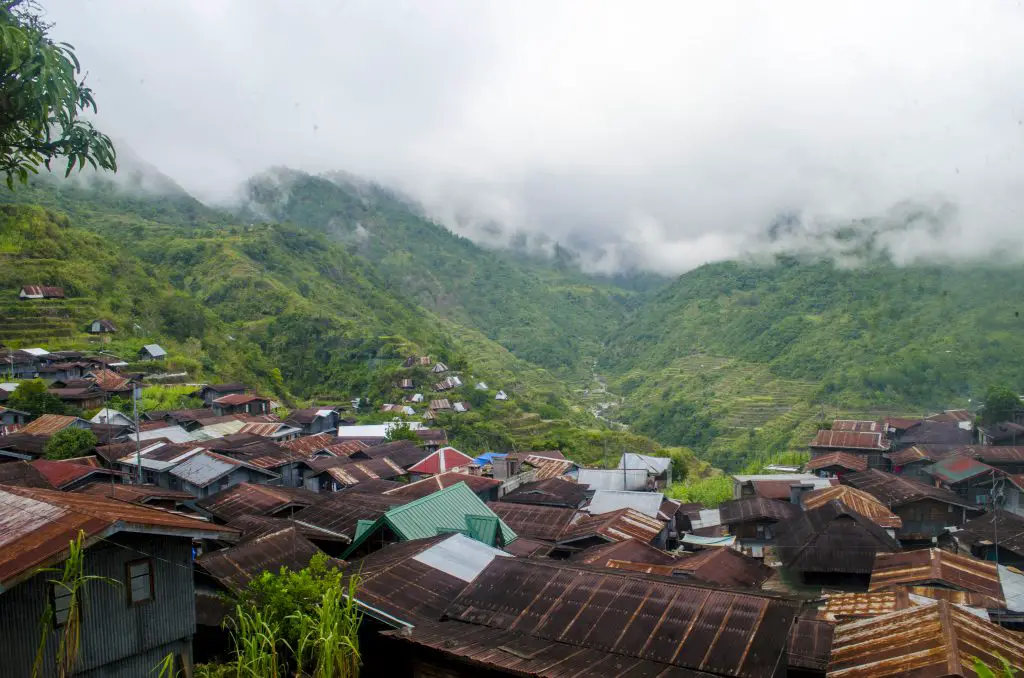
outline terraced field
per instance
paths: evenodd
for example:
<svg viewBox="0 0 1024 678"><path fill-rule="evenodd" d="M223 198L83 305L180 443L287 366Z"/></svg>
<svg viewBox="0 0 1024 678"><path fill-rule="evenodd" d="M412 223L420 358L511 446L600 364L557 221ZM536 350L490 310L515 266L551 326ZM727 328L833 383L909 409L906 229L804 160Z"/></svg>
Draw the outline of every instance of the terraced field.
<svg viewBox="0 0 1024 678"><path fill-rule="evenodd" d="M86 326L93 318L94 300L86 298L74 298L59 300L22 300L14 298L0 301L0 343L13 347L46 346L76 344L89 341L90 337L84 330Z"/></svg>

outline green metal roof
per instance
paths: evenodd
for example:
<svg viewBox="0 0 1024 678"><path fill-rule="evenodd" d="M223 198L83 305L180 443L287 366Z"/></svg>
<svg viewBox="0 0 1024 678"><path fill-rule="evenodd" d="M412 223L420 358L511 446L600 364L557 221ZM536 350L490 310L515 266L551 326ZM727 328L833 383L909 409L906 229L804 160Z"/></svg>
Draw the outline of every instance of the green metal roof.
<svg viewBox="0 0 1024 678"><path fill-rule="evenodd" d="M368 535L387 524L402 541L432 537L441 533L460 532L489 545L495 545L499 533L503 544L508 544L517 538L516 533L506 524L462 481L449 487L388 511L371 526L362 530L342 556L346 557L360 545Z"/></svg>
<svg viewBox="0 0 1024 678"><path fill-rule="evenodd" d="M971 457L954 455L926 467L925 472L946 483L957 483L995 470L993 468Z"/></svg>

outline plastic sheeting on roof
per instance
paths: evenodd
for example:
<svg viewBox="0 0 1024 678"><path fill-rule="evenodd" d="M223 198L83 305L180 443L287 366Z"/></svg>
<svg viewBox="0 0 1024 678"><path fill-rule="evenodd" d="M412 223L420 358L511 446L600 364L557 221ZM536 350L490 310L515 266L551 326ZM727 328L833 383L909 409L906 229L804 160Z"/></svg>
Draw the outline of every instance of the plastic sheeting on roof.
<svg viewBox="0 0 1024 678"><path fill-rule="evenodd" d="M662 493L608 490L597 490L586 510L592 515L598 515L624 508L631 508L652 518L657 518L664 498Z"/></svg>
<svg viewBox="0 0 1024 678"><path fill-rule="evenodd" d="M473 460L478 466L484 466L488 464L492 464L494 460L507 458L507 454L503 453L488 452L480 455Z"/></svg>
<svg viewBox="0 0 1024 678"><path fill-rule="evenodd" d="M468 583L473 581L496 557L513 557L511 554L457 533L438 544L416 555L413 559Z"/></svg>
<svg viewBox="0 0 1024 678"><path fill-rule="evenodd" d="M614 490L637 491L645 489L648 474L646 470L581 469L578 472L577 479L578 483L590 486L591 490Z"/></svg>

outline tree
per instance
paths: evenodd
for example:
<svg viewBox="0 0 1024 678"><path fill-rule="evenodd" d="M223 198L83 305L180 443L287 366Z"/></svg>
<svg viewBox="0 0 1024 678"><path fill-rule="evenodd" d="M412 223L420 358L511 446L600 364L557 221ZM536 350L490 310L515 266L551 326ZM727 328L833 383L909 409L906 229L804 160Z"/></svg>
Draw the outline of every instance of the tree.
<svg viewBox="0 0 1024 678"><path fill-rule="evenodd" d="M408 440L418 443L421 441L407 422L395 422L388 429L385 437L388 442L392 442L400 440Z"/></svg>
<svg viewBox="0 0 1024 678"><path fill-rule="evenodd" d="M79 457L96 447L98 440L92 430L73 428L68 428L54 434L46 443L43 450L46 458L58 460Z"/></svg>
<svg viewBox="0 0 1024 678"><path fill-rule="evenodd" d="M88 162L92 167L116 171L116 154L111 139L95 129L91 123L79 118L79 114L88 109L97 110L91 89L77 79L82 69L71 44L54 42L47 36L50 25L40 20L36 3L22 0L0 0L0 173L4 174L9 188L13 188L15 179L23 183L43 165L49 170L51 161L59 157L67 159L65 177L77 166L80 171Z"/></svg>
<svg viewBox="0 0 1024 678"><path fill-rule="evenodd" d="M11 409L20 410L35 416L46 414L64 414L67 409L63 402L56 396L48 392L46 383L39 378L21 383L8 399L7 406Z"/></svg>
<svg viewBox="0 0 1024 678"><path fill-rule="evenodd" d="M1016 412L1024 408L1024 404L1016 393L1010 388L1003 386L994 386L989 388L986 393L981 415L982 424L989 425L1004 421L1012 421Z"/></svg>

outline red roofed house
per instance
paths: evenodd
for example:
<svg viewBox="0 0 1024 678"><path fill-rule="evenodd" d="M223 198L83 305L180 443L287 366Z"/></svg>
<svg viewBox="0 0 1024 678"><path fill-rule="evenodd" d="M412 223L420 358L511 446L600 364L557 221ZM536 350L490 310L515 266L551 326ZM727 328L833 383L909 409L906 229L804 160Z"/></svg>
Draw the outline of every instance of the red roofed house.
<svg viewBox="0 0 1024 678"><path fill-rule="evenodd" d="M65 298L65 293L62 287L31 285L23 285L19 294L19 299L61 299Z"/></svg>
<svg viewBox="0 0 1024 678"><path fill-rule="evenodd" d="M878 431L822 429L818 431L816 437L810 444L812 460L818 457L832 454L836 452L846 452L866 459L869 468L888 469L888 460L882 455L890 449L890 443L878 426ZM836 422L837 425L852 423L841 420Z"/></svg>
<svg viewBox="0 0 1024 678"><path fill-rule="evenodd" d="M474 462L473 458L451 447L443 447L409 468L410 477L414 480L429 476L436 475L452 471L467 472L469 467Z"/></svg>
<svg viewBox="0 0 1024 678"><path fill-rule="evenodd" d="M252 394L240 393L235 393L219 397L212 401L211 406L216 416L223 416L233 414L244 414L261 415L269 413L271 400L265 397Z"/></svg>

